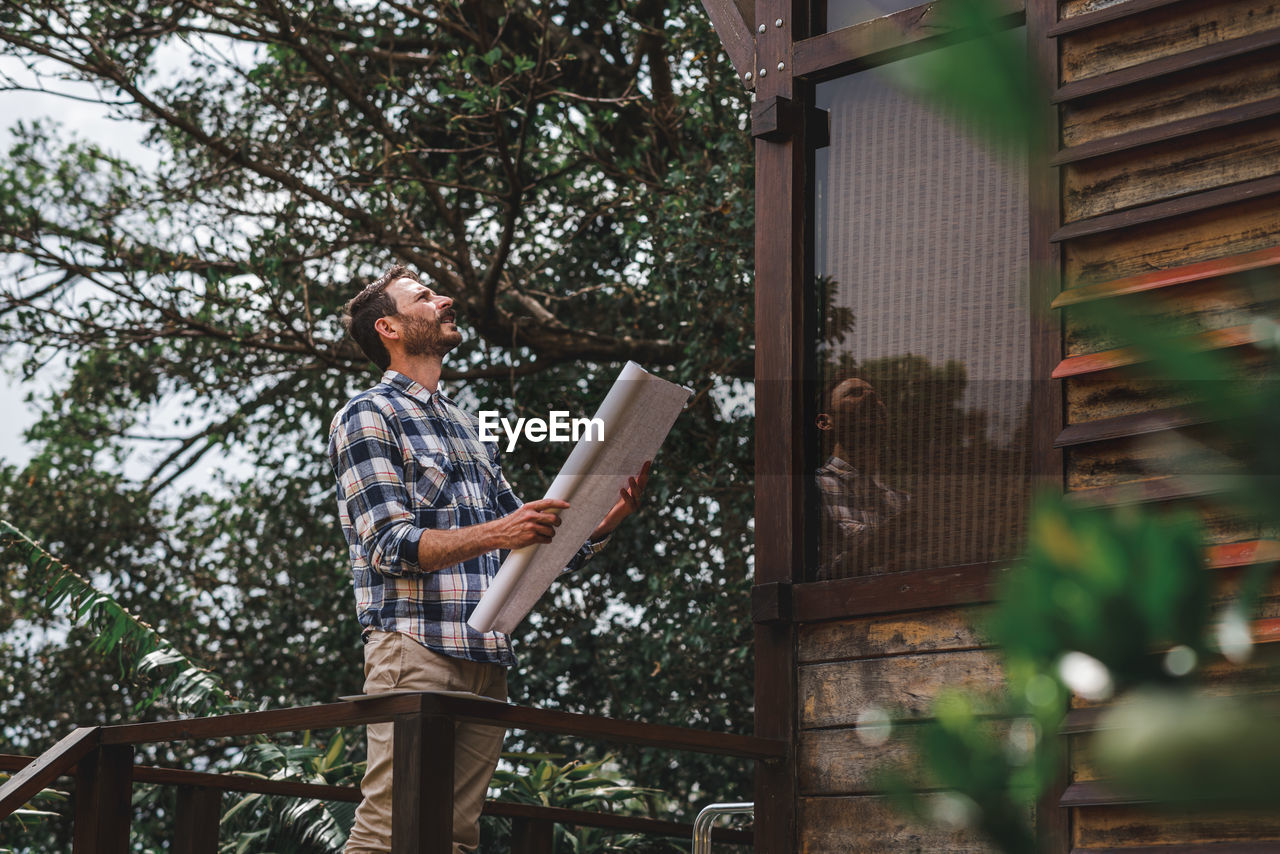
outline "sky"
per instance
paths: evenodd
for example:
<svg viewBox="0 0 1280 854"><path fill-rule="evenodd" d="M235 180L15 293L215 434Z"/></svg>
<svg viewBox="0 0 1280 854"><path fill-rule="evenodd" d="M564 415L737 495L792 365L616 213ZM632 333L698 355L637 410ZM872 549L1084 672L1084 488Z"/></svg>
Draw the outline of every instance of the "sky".
<svg viewBox="0 0 1280 854"><path fill-rule="evenodd" d="M0 84L0 151L7 151L13 140L11 131L19 122L39 119L54 120L72 134L94 141L116 154L141 162L154 162L155 155L142 147L141 140L144 129L143 125L112 119L103 106L41 92L14 91L11 84ZM24 385L16 374L17 356L11 352L0 358L0 411L8 414L0 420L0 460L21 465L33 454L22 438L24 432L35 420L34 409L25 399L30 391L47 388L52 379L48 372L31 385ZM31 85L34 78L17 59L0 55L0 80L10 80L24 86ZM66 85L66 91L83 96L93 94L90 87Z"/></svg>

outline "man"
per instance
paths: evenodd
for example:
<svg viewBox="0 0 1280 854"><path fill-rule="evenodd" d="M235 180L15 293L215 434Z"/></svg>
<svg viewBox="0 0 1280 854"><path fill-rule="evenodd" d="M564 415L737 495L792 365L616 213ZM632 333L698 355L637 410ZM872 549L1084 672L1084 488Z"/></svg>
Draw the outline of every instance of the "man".
<svg viewBox="0 0 1280 854"><path fill-rule="evenodd" d="M831 446L831 455L815 476L821 497L820 580L897 570L908 557L906 546L912 496L883 484L877 476L882 440L887 424L886 406L869 382L843 373L827 384L815 424Z"/></svg>
<svg viewBox="0 0 1280 854"><path fill-rule="evenodd" d="M476 633L465 623L500 566L500 551L551 542L566 502L547 498L521 505L502 474L496 444L478 440L478 422L438 390L444 356L462 341L451 298L434 292L404 266L393 267L348 303L343 321L351 337L384 373L379 384L353 398L333 420L328 451L336 475L339 515L351 556L358 617L363 628L366 694L408 689L464 691L506 701L506 668L514 663L509 637L498 632ZM454 854L478 846L478 815L501 748L503 731L496 728L462 724L456 731ZM368 727L368 765L346 854L390 851L392 760L392 723ZM647 467L621 491L619 500L569 565L573 570L599 551L622 519L637 509L649 473Z"/></svg>

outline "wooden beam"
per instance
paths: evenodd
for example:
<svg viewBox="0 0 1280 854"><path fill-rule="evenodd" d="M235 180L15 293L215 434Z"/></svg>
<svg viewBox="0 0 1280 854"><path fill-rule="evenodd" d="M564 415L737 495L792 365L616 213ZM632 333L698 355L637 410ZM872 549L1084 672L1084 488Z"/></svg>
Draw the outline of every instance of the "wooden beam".
<svg viewBox="0 0 1280 854"><path fill-rule="evenodd" d="M964 566L926 569L801 584L793 588L792 619L798 623L803 623L989 602L994 597L995 581L1004 568L1003 564L982 563Z"/></svg>
<svg viewBox="0 0 1280 854"><path fill-rule="evenodd" d="M167 785L214 794L228 791L265 794L325 801L360 802L361 794L357 786L336 786L285 780L267 780L235 773L219 774L142 765L133 768L134 782ZM499 817L537 819L573 826L594 827L649 835L691 838L693 824L649 818L507 802L486 801L482 814ZM751 831L717 827L712 830L713 840L735 844L751 844ZM35 761L32 757L0 753L0 771L19 771Z"/></svg>
<svg viewBox="0 0 1280 854"><path fill-rule="evenodd" d="M192 786L179 786L177 793L172 854L217 854L223 789Z"/></svg>
<svg viewBox="0 0 1280 854"><path fill-rule="evenodd" d="M132 745L101 745L81 759L76 767L74 801L75 809L72 853L77 854L129 854L132 811L132 769L134 750Z"/></svg>
<svg viewBox="0 0 1280 854"><path fill-rule="evenodd" d="M67 773L82 759L99 746L100 727L80 727L65 737L8 780L0 789L0 818L6 817L23 806L60 776Z"/></svg>
<svg viewBox="0 0 1280 854"><path fill-rule="evenodd" d="M803 393L807 355L805 297L809 264L806 232L809 208L807 124L801 121L787 133L755 140L756 169L755 190L755 378L756 400L755 463L755 583L789 583L802 576L805 552L806 404ZM761 854L789 854L796 850L796 785L793 755L797 698L794 625L785 622L754 625L755 680L755 735L787 745L784 759L757 764L754 785L754 849ZM803 0L755 0L757 28L757 100L802 103L804 92L796 92L793 50L795 43L808 35L808 3Z"/></svg>
<svg viewBox="0 0 1280 854"><path fill-rule="evenodd" d="M214 738L337 727L382 722L426 708L435 714L452 716L467 722L552 733L559 733L622 743L758 759L776 758L786 753L784 742L730 733L718 733L684 727L630 721L512 705L472 696L427 692L407 692L367 696L333 704L200 718L102 727L101 739L104 744L135 743Z"/></svg>
<svg viewBox="0 0 1280 854"><path fill-rule="evenodd" d="M702 5L709 18L741 82L748 88L754 88L754 63L755 59L754 12L749 3L739 3L734 0L701 0Z"/></svg>
<svg viewBox="0 0 1280 854"><path fill-rule="evenodd" d="M420 713L398 717L394 724L391 854L451 854L453 833L456 722L450 718Z"/></svg>
<svg viewBox="0 0 1280 854"><path fill-rule="evenodd" d="M795 75L801 77L820 76L825 78L861 68L872 67L902 57L907 51L929 49L964 37L965 32L947 26L951 13L947 0L939 0L799 41L794 46ZM1021 23L1026 0L995 0L992 5L998 21L1012 27Z"/></svg>

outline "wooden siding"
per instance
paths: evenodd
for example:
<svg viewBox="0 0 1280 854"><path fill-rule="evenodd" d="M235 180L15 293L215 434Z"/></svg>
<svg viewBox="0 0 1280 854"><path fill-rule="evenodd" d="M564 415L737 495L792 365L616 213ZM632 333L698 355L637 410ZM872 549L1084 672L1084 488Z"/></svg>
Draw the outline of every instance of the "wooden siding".
<svg viewBox="0 0 1280 854"><path fill-rule="evenodd" d="M860 717L873 708L897 718L924 720L935 697L944 690L963 686L983 690L1001 682L996 654L984 648L977 626L984 608L947 608L802 625L798 633L799 687L799 725L796 766L799 801L800 851L806 854L835 854L839 852L986 852L990 849L970 833L912 820L877 795L878 775L909 760L913 724L899 722L890 731L877 723L859 724Z"/></svg>
<svg viewBox="0 0 1280 854"><path fill-rule="evenodd" d="M1158 315L1191 343L1220 349L1242 376L1260 376L1263 366L1249 323L1258 315L1280 317L1280 200L1273 185L1280 172L1280 76L1280 4L1269 0L1187 0L1139 8L1144 0L1061 0L1059 12L1059 177L1063 293L1055 301L1064 319L1064 357L1054 374L1063 378L1066 408L1059 444L1065 455L1065 486L1074 501L1103 504L1137 500L1188 505L1199 509L1214 547L1209 556L1220 605L1242 577L1236 563L1264 558L1275 545L1221 502L1211 484L1188 487L1179 475L1222 471L1218 454L1232 451L1213 435L1213 415L1193 410L1194 392L1148 368L1120 336L1085 319L1084 303L1139 315ZM1088 733L1070 736L1068 787L1060 803L1069 808L1070 845L1074 852L1159 849L1175 853L1223 843L1280 848L1280 817L1192 808L1164 812L1112 796L1087 751ZM1261 692L1275 689L1274 624L1280 616L1280 586L1272 585L1254 633L1270 652L1243 666L1220 660L1206 664L1204 680L1209 693ZM1086 17L1108 9L1117 17L1090 26ZM1076 699L1074 708L1095 709L1095 704Z"/></svg>

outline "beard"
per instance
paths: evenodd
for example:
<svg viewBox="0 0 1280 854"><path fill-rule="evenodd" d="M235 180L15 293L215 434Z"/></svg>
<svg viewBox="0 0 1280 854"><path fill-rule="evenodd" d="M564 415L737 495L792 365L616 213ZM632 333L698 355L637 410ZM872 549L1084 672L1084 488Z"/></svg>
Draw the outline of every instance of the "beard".
<svg viewBox="0 0 1280 854"><path fill-rule="evenodd" d="M403 330L405 353L410 356L438 356L442 357L461 343L463 336L455 327L446 331L440 321L431 321L424 318L407 318Z"/></svg>

